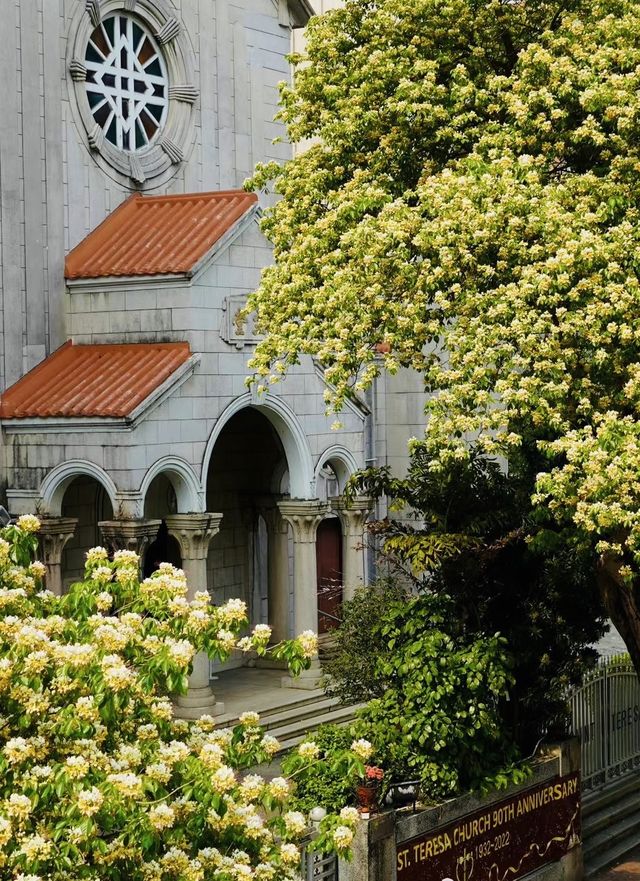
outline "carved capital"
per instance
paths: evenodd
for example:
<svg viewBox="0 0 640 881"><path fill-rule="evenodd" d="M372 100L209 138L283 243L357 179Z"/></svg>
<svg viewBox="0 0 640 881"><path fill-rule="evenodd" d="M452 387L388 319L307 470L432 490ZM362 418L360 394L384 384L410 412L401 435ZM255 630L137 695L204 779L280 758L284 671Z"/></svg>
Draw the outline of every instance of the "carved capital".
<svg viewBox="0 0 640 881"><path fill-rule="evenodd" d="M85 0L85 11L89 16L94 28L99 26L101 21L100 6L99 0Z"/></svg>
<svg viewBox="0 0 640 881"><path fill-rule="evenodd" d="M180 24L177 19L173 18L167 20L161 29L155 35L157 40L160 45L166 45L177 37L180 32Z"/></svg>
<svg viewBox="0 0 640 881"><path fill-rule="evenodd" d="M347 502L343 497L336 497L331 500L331 507L338 515L341 521L344 537L361 537L363 533L366 522L373 507L373 500L367 497L360 496L352 499Z"/></svg>
<svg viewBox="0 0 640 881"><path fill-rule="evenodd" d="M85 81L87 76L87 69L85 65L81 60L74 58L69 65L70 74L73 80L79 82Z"/></svg>
<svg viewBox="0 0 640 881"><path fill-rule="evenodd" d="M288 521L282 515L277 505L270 503L266 503L258 508L260 515L264 518L269 536L279 533L288 533Z"/></svg>
<svg viewBox="0 0 640 881"><path fill-rule="evenodd" d="M192 104L197 100L199 93L197 87L191 84L176 84L170 86L168 92L169 99L173 99L187 103Z"/></svg>
<svg viewBox="0 0 640 881"><path fill-rule="evenodd" d="M116 520L112 521L102 521L98 524L105 543L117 550L128 550L133 551L142 557L147 547L156 537L161 524L161 520Z"/></svg>
<svg viewBox="0 0 640 881"><path fill-rule="evenodd" d="M299 543L315 543L317 526L330 511L329 506L316 500L287 500L278 503L277 507L285 520L292 527L294 542Z"/></svg>
<svg viewBox="0 0 640 881"><path fill-rule="evenodd" d="M65 546L73 536L78 522L77 518L65 517L41 518L41 525L39 533L43 561L47 566L60 564Z"/></svg>
<svg viewBox="0 0 640 881"><path fill-rule="evenodd" d="M190 560L202 560L206 559L211 540L219 531L223 515L219 513L204 513L202 514L179 514L168 516L165 520L169 533L175 537L180 544L183 563Z"/></svg>

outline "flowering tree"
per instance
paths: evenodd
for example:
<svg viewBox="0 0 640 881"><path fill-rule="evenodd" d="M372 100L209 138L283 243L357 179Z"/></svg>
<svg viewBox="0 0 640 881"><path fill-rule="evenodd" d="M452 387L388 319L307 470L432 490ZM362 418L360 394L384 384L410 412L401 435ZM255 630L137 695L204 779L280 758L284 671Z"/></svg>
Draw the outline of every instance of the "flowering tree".
<svg viewBox="0 0 640 881"><path fill-rule="evenodd" d="M411 367L423 373L430 396L426 442L436 468L467 453L469 438L486 454L536 460L535 503L555 516L567 541L594 547L600 557L599 578L606 606L640 671L640 188L640 9L637 0L414 0L347 0L345 7L310 22L307 63L299 69L293 88L283 87L281 115L293 140L317 138L315 145L284 167L260 167L252 184L262 186L273 180L282 198L268 214L263 227L275 244L276 259L250 303L267 335L258 347L252 364L261 390L303 354L314 355L326 369L328 403L337 408L385 368Z"/></svg>
<svg viewBox="0 0 640 881"><path fill-rule="evenodd" d="M233 648L265 654L270 635L269 627L259 625L250 636L239 636L247 624L245 605L237 599L213 608L207 593L199 593L189 602L184 574L167 563L142 583L138 577L138 557L130 551L118 551L111 562L102 547L88 552L85 579L61 599L43 588L44 565L32 561L37 544L38 519L27 515L2 532L0 550L0 877L26 881L62 878L86 881L270 881L298 877L299 842L308 830L304 815L287 809L291 783L282 776L268 781L249 769L273 756L280 744L261 730L257 713L244 713L235 729L216 729L214 720L206 716L194 723L174 719L168 694L185 690L191 661L197 650L224 659ZM348 851L356 815L350 810L324 820L317 843L326 850ZM316 649L315 635L307 633L274 649L298 673Z"/></svg>

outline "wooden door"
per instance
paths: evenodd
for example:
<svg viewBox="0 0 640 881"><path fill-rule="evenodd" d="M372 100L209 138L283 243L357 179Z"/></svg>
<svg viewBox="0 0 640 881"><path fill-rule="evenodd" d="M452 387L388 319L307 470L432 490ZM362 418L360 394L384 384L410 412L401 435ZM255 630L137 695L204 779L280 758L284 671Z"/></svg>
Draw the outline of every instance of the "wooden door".
<svg viewBox="0 0 640 881"><path fill-rule="evenodd" d="M317 528L316 549L318 601L318 633L323 634L335 628L339 622L339 612L342 601L342 584L343 580L342 561L342 533L340 521L336 518L330 518L322 521Z"/></svg>

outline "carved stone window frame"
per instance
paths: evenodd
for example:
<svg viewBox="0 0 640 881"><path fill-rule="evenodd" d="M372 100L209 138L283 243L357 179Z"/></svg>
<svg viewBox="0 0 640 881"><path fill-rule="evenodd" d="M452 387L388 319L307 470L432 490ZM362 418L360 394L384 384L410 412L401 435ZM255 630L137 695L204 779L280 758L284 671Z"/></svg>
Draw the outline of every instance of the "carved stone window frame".
<svg viewBox="0 0 640 881"><path fill-rule="evenodd" d="M82 0L72 23L71 37L68 42L67 67L70 77L70 99L77 125L83 142L101 168L111 177L128 188L142 189L156 187L168 180L176 173L192 148L195 140L194 105L198 97L198 90L195 84L195 61L192 46L183 24L177 17L174 8L165 0ZM162 52L169 82L168 96L169 104L162 130L147 148L133 152L121 150L107 140L100 126L95 122L88 103L85 84L87 71L84 62L86 47L90 36L101 20L115 13L123 14L138 20L154 37Z"/></svg>

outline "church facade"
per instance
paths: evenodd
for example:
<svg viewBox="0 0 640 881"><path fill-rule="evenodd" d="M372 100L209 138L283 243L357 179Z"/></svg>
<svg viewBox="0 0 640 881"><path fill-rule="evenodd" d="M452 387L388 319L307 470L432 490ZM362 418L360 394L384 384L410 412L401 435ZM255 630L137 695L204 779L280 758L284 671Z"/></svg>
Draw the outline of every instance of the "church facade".
<svg viewBox="0 0 640 881"><path fill-rule="evenodd" d="M309 359L263 396L246 388L247 362L256 339L250 324L236 318L272 253L259 228L262 196L241 190L257 161L286 160L291 153L274 118L280 81L290 76L287 55L293 29L302 26L314 10L301 0L0 0L6 38L0 52L0 286L2 297L0 336L0 418L3 492L11 514L39 513L49 587L59 592L82 574L84 551L96 544L137 549L148 572L162 558L183 565L193 591L207 587L216 603L236 596L246 601L252 623L269 622L277 639L305 630L331 630L341 598L369 577L362 537L371 506L364 498L347 507L341 493L352 472L368 464L392 464L402 471L408 437L420 431L423 399L418 379L409 375L382 378L367 398L346 408L337 431L324 410L322 370ZM183 708L185 714L221 711L210 686L207 659L198 659ZM317 664L295 685L306 688L317 682Z"/></svg>

